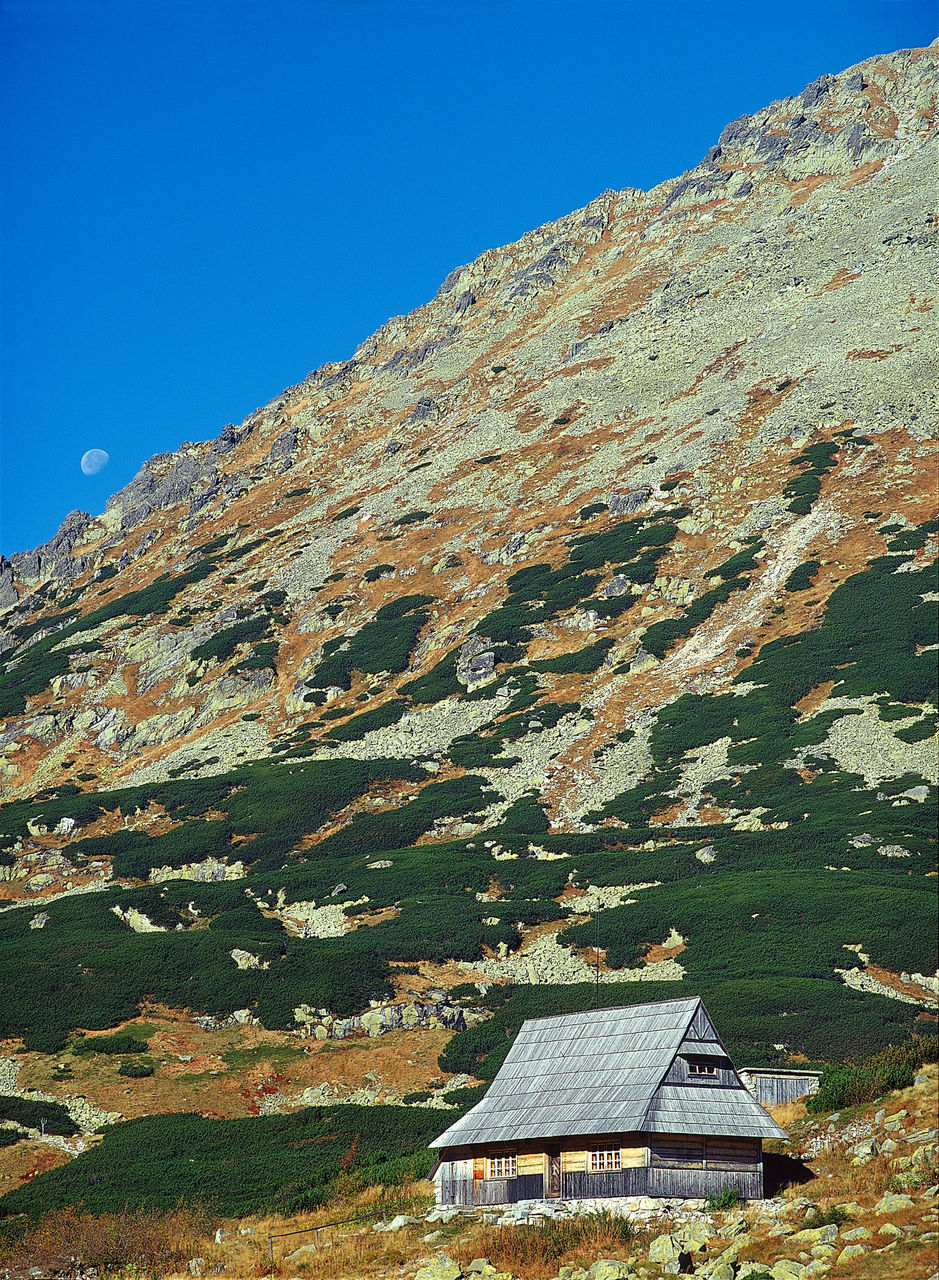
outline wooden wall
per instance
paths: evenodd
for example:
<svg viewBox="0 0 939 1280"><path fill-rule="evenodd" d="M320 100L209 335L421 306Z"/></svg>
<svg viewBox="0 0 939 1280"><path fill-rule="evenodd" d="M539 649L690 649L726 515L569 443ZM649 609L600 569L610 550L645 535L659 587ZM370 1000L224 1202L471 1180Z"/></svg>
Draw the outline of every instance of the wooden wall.
<svg viewBox="0 0 939 1280"><path fill-rule="evenodd" d="M740 1073L740 1077L752 1095L758 1102L767 1107L793 1101L816 1092L819 1086L818 1074L804 1075L776 1075L769 1073L753 1073L745 1071Z"/></svg>
<svg viewBox="0 0 939 1280"><path fill-rule="evenodd" d="M763 1190L761 1142L757 1139L679 1135L626 1134L596 1136L587 1147L583 1137L566 1138L554 1144L542 1140L501 1146L470 1153L470 1148L452 1148L445 1151L438 1184L439 1203L496 1205L544 1197L549 1147L561 1156L561 1199L578 1199L643 1195L690 1198L718 1194L727 1187L733 1187L746 1199L762 1198ZM587 1171L588 1150L620 1145L622 1169L595 1173ZM487 1179L485 1159L509 1153L517 1155L517 1177L513 1179Z"/></svg>

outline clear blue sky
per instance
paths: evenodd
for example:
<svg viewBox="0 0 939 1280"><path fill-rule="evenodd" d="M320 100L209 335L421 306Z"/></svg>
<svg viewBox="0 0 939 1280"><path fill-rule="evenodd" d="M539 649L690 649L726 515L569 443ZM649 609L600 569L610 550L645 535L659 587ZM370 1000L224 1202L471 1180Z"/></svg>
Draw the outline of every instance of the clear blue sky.
<svg viewBox="0 0 939 1280"><path fill-rule="evenodd" d="M49 538L70 508L98 511L152 453L213 436L325 360L342 359L383 320L427 300L451 267L584 204L607 187L651 186L696 163L727 121L875 53L928 43L936 33L935 5L922 0L2 0L3 214L3 501L1 550L8 554ZM111 464L96 477L81 474L80 455L92 446L109 451Z"/></svg>

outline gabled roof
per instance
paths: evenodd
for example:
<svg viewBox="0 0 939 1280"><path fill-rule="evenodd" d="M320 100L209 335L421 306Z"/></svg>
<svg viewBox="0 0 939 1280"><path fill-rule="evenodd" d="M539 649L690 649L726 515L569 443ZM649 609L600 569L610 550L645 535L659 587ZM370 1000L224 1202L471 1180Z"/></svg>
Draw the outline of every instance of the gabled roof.
<svg viewBox="0 0 939 1280"><path fill-rule="evenodd" d="M699 997L569 1014L524 1022L510 1051L484 1099L430 1145L439 1147L508 1142L532 1138L630 1132L686 1133L768 1138L786 1135L734 1076L734 1087L663 1083L678 1053L700 1056L728 1056Z"/></svg>

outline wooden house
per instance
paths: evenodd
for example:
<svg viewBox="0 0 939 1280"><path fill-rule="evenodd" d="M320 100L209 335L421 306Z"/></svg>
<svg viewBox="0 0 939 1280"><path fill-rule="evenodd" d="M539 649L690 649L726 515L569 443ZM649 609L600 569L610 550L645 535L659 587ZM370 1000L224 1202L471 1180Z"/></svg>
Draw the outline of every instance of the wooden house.
<svg viewBox="0 0 939 1280"><path fill-rule="evenodd" d="M746 1199L763 1197L762 1139L786 1137L784 1132L743 1086L700 998L683 999L599 1010L526 1021L484 1099L431 1144L442 1150L433 1172L439 1204L502 1204L541 1198L577 1199L632 1196L703 1197L733 1187Z"/></svg>

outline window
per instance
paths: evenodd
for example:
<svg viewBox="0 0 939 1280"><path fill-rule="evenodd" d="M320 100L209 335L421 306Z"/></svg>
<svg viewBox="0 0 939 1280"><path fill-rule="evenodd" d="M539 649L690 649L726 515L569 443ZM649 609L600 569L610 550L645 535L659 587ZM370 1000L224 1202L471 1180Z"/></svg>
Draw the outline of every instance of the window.
<svg viewBox="0 0 939 1280"><path fill-rule="evenodd" d="M621 1152L619 1148L592 1149L588 1154L588 1172L600 1172L617 1170L621 1169Z"/></svg>
<svg viewBox="0 0 939 1280"><path fill-rule="evenodd" d="M699 1062L689 1062L688 1065L689 1074L694 1075L705 1076L716 1077L716 1070L715 1066L709 1063Z"/></svg>
<svg viewBox="0 0 939 1280"><path fill-rule="evenodd" d="M513 1178L517 1176L517 1158L514 1154L487 1159L487 1178Z"/></svg>

